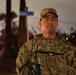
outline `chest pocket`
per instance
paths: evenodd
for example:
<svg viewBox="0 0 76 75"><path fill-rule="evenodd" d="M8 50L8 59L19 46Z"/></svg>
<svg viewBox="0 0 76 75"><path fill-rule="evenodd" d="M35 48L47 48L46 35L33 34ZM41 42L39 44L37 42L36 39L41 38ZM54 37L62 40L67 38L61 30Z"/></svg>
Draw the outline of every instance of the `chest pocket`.
<svg viewBox="0 0 76 75"><path fill-rule="evenodd" d="M37 51L38 52L37 55L38 62L41 66L41 69L49 70L53 72L57 72L61 74L65 75L66 72L67 74L66 70L67 72L67 67L65 55L64 54L56 53L49 52Z"/></svg>

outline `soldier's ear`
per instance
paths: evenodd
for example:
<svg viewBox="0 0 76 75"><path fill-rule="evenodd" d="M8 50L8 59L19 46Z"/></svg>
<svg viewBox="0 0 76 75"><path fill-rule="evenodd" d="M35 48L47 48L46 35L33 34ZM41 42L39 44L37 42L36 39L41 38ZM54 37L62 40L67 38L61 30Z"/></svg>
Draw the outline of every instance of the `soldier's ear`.
<svg viewBox="0 0 76 75"><path fill-rule="evenodd" d="M41 21L39 21L38 24L41 28Z"/></svg>

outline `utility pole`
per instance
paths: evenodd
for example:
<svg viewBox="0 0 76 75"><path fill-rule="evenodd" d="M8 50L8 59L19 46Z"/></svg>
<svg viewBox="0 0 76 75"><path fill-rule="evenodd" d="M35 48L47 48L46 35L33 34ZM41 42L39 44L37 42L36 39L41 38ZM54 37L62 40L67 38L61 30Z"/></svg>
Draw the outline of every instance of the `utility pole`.
<svg viewBox="0 0 76 75"><path fill-rule="evenodd" d="M5 57L10 57L11 53L11 0L6 0L6 9L7 7L6 12L6 21L5 34L5 55L4 53Z"/></svg>
<svg viewBox="0 0 76 75"><path fill-rule="evenodd" d="M27 16L29 15L33 15L33 12L28 12L28 7L26 7L26 3L25 0L20 0L20 15L19 28L19 34L18 38L19 36L18 43L20 48L28 39L28 35L30 34L28 34L27 21Z"/></svg>
<svg viewBox="0 0 76 75"><path fill-rule="evenodd" d="M18 41L19 47L21 47L23 43L27 41L27 26L26 28L27 24L27 16L20 16L19 27L19 36L17 37L19 37ZM25 11L26 7L26 5L25 0L20 0L20 11Z"/></svg>

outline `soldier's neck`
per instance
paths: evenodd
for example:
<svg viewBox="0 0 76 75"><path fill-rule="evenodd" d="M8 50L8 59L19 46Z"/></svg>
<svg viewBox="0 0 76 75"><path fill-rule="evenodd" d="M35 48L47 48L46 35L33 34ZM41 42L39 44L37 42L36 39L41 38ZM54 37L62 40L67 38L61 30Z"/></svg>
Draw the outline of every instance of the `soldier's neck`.
<svg viewBox="0 0 76 75"><path fill-rule="evenodd" d="M50 34L42 33L44 34L42 34L44 38L49 39L54 39L56 37L56 33Z"/></svg>

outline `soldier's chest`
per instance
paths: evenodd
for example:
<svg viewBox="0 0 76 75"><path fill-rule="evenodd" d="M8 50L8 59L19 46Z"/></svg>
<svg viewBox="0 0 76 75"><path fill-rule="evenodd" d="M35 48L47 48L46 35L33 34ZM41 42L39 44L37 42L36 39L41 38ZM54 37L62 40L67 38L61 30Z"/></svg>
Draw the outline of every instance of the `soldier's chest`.
<svg viewBox="0 0 76 75"><path fill-rule="evenodd" d="M57 67L59 69L60 72L63 71L62 74L65 73L66 70L66 58L64 53L65 53L64 42L62 40L37 40L37 42L36 41L35 48L34 48L37 51L36 56L37 57L36 60L40 64L40 68L42 70L44 69L45 70L45 73L47 71L48 72L48 68L49 68L49 71L51 69L53 70L53 72L57 72ZM58 66L56 67L56 66ZM49 67L47 68L47 67ZM54 53L55 53L55 54ZM45 74L44 74L45 75ZM50 75L50 74L49 74ZM56 75L56 74L55 75ZM65 74L64 75L65 75Z"/></svg>
<svg viewBox="0 0 76 75"><path fill-rule="evenodd" d="M35 49L39 51L48 51L55 52L59 52L63 53L64 49L64 43L60 40L38 40L35 45Z"/></svg>

